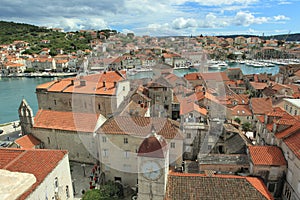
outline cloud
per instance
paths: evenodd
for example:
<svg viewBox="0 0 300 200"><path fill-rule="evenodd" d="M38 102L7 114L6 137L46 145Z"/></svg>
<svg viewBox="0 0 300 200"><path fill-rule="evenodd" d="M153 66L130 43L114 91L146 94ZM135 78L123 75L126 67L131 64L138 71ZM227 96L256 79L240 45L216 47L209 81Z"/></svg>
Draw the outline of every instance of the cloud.
<svg viewBox="0 0 300 200"><path fill-rule="evenodd" d="M233 20L233 24L237 25L238 26L249 26L253 24L261 24L266 23L271 19L267 17L256 17L252 14L248 12L245 12L241 11L237 13Z"/></svg>
<svg viewBox="0 0 300 200"><path fill-rule="evenodd" d="M290 18L283 15L276 15L278 16L274 16L273 19L276 21L283 21L290 20Z"/></svg>
<svg viewBox="0 0 300 200"><path fill-rule="evenodd" d="M183 29L193 27L197 27L197 21L194 19L188 18L190 19L185 19L181 17L182 18L177 18L174 20L173 20L172 24L172 28L177 29Z"/></svg>
<svg viewBox="0 0 300 200"><path fill-rule="evenodd" d="M268 16L269 13L261 12L259 16L253 13L254 8L261 7L262 9L264 5L273 6L290 1L291 0L277 0L275 4L270 0L265 1L255 0L166 0L162 1L158 0L90 0L85 1L79 0L71 0L67 1L57 0L14 0L1 0L0 13L0 20L13 21L43 26L59 27L67 31L83 29L100 29L109 28L124 32L133 31L137 34L142 35L146 34L153 35L188 35L191 33L203 31L202 29L224 29L227 27L246 27L258 24L283 24L283 21L292 20L283 13L277 13L272 16ZM269 11L272 8L268 7Z"/></svg>

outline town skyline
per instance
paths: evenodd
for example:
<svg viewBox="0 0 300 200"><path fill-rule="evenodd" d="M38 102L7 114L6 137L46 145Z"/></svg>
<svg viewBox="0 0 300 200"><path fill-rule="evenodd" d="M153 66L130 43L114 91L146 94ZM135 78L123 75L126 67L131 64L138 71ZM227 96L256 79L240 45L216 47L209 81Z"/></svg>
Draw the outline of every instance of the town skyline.
<svg viewBox="0 0 300 200"><path fill-rule="evenodd" d="M74 31L82 29L88 30L95 29L113 29L123 33L127 33L132 32L137 35L164 36L176 36L197 35L201 34L214 36L219 35L249 34L254 35L272 35L294 33L300 32L300 27L297 22L299 15L295 9L299 6L299 0L291 1L280 0L272 1L246 0L241 1L229 0L216 1L212 0L208 1L195 0L189 1L182 0L161 2L159 1L104 1L99 2L95 1L81 2L74 0L67 3L60 1L53 2L43 1L27 1L17 2L4 1L0 7L0 20L31 24L39 26L45 26L55 28L61 28L65 31Z"/></svg>

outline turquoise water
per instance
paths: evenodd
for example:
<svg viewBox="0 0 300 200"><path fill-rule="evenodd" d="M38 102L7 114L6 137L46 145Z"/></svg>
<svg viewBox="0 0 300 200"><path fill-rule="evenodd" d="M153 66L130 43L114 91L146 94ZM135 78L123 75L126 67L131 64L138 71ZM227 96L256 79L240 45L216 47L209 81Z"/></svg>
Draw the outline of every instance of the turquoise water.
<svg viewBox="0 0 300 200"><path fill-rule="evenodd" d="M18 108L20 104L22 99L25 98L35 114L37 111L38 106L36 97L35 93L35 89L37 85L53 80L53 78L24 78L26 77L20 78L6 78L0 77L0 124L12 121L18 120Z"/></svg>
<svg viewBox="0 0 300 200"><path fill-rule="evenodd" d="M18 108L21 102L22 98L25 98L29 104L35 114L37 112L38 106L36 97L35 93L35 89L37 85L53 80L53 78L6 78L0 77L0 124L12 121L18 120ZM232 63L228 65L231 67L240 67L244 74L266 73L270 73L274 74L278 73L279 69L278 66L273 67L257 68L250 67L242 64ZM185 74L197 71L197 69L182 69L178 70L174 70L174 74L178 76L182 76ZM139 78L152 77L153 72L148 72L144 73L139 73L131 78ZM219 71L217 70L208 70L211 71Z"/></svg>

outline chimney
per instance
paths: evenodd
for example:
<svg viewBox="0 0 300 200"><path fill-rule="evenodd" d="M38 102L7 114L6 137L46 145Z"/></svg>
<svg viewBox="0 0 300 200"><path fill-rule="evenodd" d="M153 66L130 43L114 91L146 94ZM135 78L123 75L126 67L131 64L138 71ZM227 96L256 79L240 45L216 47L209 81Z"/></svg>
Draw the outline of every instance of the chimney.
<svg viewBox="0 0 300 200"><path fill-rule="evenodd" d="M104 80L103 83L103 87L106 87L106 84Z"/></svg>
<svg viewBox="0 0 300 200"><path fill-rule="evenodd" d="M71 85L74 85L74 80L71 80Z"/></svg>
<svg viewBox="0 0 300 200"><path fill-rule="evenodd" d="M86 80L82 79L80 79L80 86L86 86Z"/></svg>
<svg viewBox="0 0 300 200"><path fill-rule="evenodd" d="M114 88L116 88L117 83L118 82L114 81Z"/></svg>

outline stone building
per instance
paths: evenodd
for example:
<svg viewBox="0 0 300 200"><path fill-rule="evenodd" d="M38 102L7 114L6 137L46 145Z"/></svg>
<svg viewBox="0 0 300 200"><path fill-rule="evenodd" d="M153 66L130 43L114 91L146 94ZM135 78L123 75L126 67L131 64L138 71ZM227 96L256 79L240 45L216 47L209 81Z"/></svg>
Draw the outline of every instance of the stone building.
<svg viewBox="0 0 300 200"><path fill-rule="evenodd" d="M258 176L262 178L267 187L269 191L273 196L278 198L281 197L282 188L283 188L284 177L286 173L287 168L287 164L285 159L283 153L279 147L273 146L249 146L248 148L250 164L250 174L254 176Z"/></svg>
<svg viewBox="0 0 300 200"><path fill-rule="evenodd" d="M36 91L38 103L38 108L44 110L51 110L72 112L94 113L101 114L105 116L112 116L114 112L119 106L127 95L130 89L130 82L125 78L124 74L118 71L109 71L98 74L76 77L78 78L72 78L60 79L37 86Z"/></svg>
<svg viewBox="0 0 300 200"><path fill-rule="evenodd" d="M19 200L42 199L64 199L73 200L73 190L68 155L66 151L59 150L21 149L0 149L0 192L1 190L0 198L4 200L19 199Z"/></svg>
<svg viewBox="0 0 300 200"><path fill-rule="evenodd" d="M106 180L118 180L125 184L128 184L132 186L136 185L138 177L137 173L138 171L137 155L139 147L143 141L150 133L155 132L164 138L169 149L168 161L171 166L178 166L182 164L183 144L183 137L177 122L166 118L161 118L126 116L118 116L108 119L97 131L98 153L102 171L105 176Z"/></svg>

